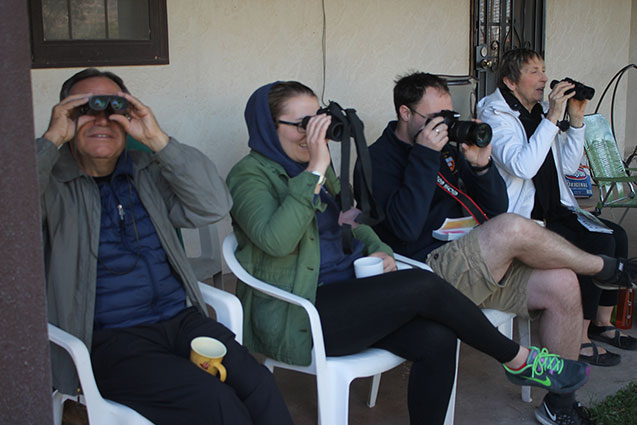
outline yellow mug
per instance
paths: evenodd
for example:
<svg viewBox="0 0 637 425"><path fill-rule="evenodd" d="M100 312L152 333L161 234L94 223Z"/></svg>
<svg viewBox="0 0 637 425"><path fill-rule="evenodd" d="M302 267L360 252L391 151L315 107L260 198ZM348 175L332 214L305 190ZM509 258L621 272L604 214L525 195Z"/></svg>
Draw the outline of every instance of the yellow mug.
<svg viewBox="0 0 637 425"><path fill-rule="evenodd" d="M225 345L219 340L209 337L196 337L191 342L191 347L190 360L201 369L215 376L219 373L219 378L223 383L226 379L226 369L221 363L227 352Z"/></svg>

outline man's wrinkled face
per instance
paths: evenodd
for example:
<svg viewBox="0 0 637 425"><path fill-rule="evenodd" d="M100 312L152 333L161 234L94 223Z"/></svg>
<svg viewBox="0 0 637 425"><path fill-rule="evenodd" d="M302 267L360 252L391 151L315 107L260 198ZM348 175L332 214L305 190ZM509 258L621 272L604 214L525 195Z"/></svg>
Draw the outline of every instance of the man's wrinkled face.
<svg viewBox="0 0 637 425"><path fill-rule="evenodd" d="M104 111L92 111L92 115L81 115L78 119L78 128L74 143L75 154L85 159L91 160L96 159L111 159L116 160L124 149L126 141L126 134L121 126L117 123L108 119L108 114ZM114 95L123 90L111 79L104 77L93 77L79 81L71 87L70 94L79 94L90 93L94 95Z"/></svg>

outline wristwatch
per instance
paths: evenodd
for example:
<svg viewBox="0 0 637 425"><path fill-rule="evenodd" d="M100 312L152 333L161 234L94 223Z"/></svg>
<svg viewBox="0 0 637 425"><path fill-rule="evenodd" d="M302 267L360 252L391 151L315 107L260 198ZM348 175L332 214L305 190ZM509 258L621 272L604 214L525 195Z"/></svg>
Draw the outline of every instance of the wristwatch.
<svg viewBox="0 0 637 425"><path fill-rule="evenodd" d="M310 171L310 173L319 177L318 183L316 184L322 185L325 183L326 179L326 177L319 172L314 170Z"/></svg>
<svg viewBox="0 0 637 425"><path fill-rule="evenodd" d="M493 162L491 157L490 156L488 163L483 166L477 167L471 166L471 167L475 173L480 172L485 170L491 167Z"/></svg>

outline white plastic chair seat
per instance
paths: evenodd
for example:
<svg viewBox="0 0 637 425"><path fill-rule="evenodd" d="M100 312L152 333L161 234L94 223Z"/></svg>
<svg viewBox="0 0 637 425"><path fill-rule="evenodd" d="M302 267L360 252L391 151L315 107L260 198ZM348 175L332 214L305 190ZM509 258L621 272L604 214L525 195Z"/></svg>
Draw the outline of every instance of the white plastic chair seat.
<svg viewBox="0 0 637 425"><path fill-rule="evenodd" d="M81 402L86 405L90 425L152 425L152 422L134 410L124 405L103 398L99 391L94 377L89 353L87 348L82 341L69 333L49 323L48 326L49 340L64 349L70 356L75 364L83 394L80 398ZM243 332L243 315L241 303L234 295L200 282L199 286L206 304L214 308L217 316L217 321L223 324L236 334L236 340L241 343ZM62 421L63 404L66 399L75 399L76 397L55 391L53 394L54 424L60 425Z"/></svg>

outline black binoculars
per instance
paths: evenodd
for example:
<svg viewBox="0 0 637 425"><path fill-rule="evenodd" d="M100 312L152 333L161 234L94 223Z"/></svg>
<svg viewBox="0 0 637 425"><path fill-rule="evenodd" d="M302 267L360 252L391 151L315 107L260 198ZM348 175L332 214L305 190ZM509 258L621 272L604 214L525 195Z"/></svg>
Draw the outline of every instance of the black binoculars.
<svg viewBox="0 0 637 425"><path fill-rule="evenodd" d="M565 94L569 94L575 91L574 99L581 100L591 100L595 93L595 89L591 87L585 85L579 82L567 77L562 80L570 83L575 85L575 87L571 89L566 91ZM560 81L554 79L550 84L550 88L553 89L555 85Z"/></svg>
<svg viewBox="0 0 637 425"><path fill-rule="evenodd" d="M77 116L84 115L94 115L101 111L106 111L106 115L117 114L126 115L130 105L128 100L124 97L113 95L97 95L89 98L87 103L82 105L77 108Z"/></svg>
<svg viewBox="0 0 637 425"><path fill-rule="evenodd" d="M487 123L479 123L472 121L465 121L459 120L460 114L454 111L447 110L443 110L435 114L431 115L431 118L440 117L444 118L444 122L448 127L448 134L449 140L470 145L475 145L482 148L490 144L492 137L492 129Z"/></svg>
<svg viewBox="0 0 637 425"><path fill-rule="evenodd" d="M328 106L317 111L316 115L326 114L332 117L330 124L326 132L326 138L333 141L339 142L343 142L345 126L348 124L348 119L342 107L335 102L330 102ZM312 116L307 116L302 119L300 126L305 130Z"/></svg>

